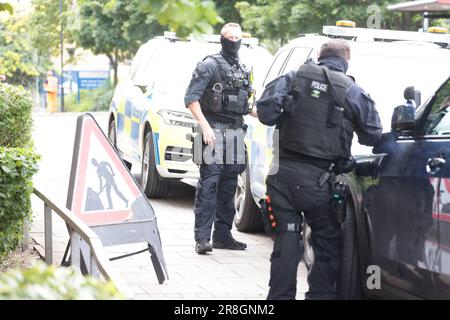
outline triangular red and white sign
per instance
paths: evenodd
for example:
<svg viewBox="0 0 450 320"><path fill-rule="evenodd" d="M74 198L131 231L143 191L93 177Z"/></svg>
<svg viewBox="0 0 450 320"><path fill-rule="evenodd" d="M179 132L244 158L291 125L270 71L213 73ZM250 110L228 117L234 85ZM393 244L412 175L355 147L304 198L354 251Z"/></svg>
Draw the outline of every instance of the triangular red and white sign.
<svg viewBox="0 0 450 320"><path fill-rule="evenodd" d="M100 238L104 246L144 242L148 243L148 248L159 282L162 284L168 274L163 255L161 241L153 208L143 192L130 173L91 114L84 114L78 117L77 124L67 202L67 208L84 222L89 225Z"/></svg>
<svg viewBox="0 0 450 320"><path fill-rule="evenodd" d="M78 150L74 150L74 159L73 164L77 164L76 172L72 177L73 196L70 204L69 209L83 221L89 225L121 222L130 218L132 213L131 205L140 193L135 183L130 174L124 166L109 142L100 130L92 117L86 117L83 122L81 131L78 138L79 145Z"/></svg>

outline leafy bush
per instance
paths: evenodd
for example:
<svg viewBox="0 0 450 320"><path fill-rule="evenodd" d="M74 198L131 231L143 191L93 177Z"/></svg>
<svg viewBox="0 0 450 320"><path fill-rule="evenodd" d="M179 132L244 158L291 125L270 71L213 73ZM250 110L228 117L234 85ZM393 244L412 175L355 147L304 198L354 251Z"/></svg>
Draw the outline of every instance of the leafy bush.
<svg viewBox="0 0 450 320"><path fill-rule="evenodd" d="M23 238L23 223L25 218L31 219L32 214L30 196L33 190L32 179L33 174L37 172L37 162L40 157L29 148L10 148L0 147L0 257L6 255L11 250L15 249Z"/></svg>
<svg viewBox="0 0 450 320"><path fill-rule="evenodd" d="M32 111L33 105L32 98L29 92L22 88L3 83L0 83L0 146L11 147L23 147L31 144L32 126Z"/></svg>
<svg viewBox="0 0 450 320"><path fill-rule="evenodd" d="M22 271L18 270L9 271L0 275L0 299L18 299L59 300L89 300L124 299L123 295L119 293L111 281L104 282L90 276L84 276L78 271L72 268L49 266L39 261L34 267Z"/></svg>
<svg viewBox="0 0 450 320"><path fill-rule="evenodd" d="M111 84L107 83L105 86L92 90L80 90L80 101L79 105L76 101L77 93L71 94L66 96L65 105L65 110L71 112L103 111L107 111L108 109L114 93Z"/></svg>

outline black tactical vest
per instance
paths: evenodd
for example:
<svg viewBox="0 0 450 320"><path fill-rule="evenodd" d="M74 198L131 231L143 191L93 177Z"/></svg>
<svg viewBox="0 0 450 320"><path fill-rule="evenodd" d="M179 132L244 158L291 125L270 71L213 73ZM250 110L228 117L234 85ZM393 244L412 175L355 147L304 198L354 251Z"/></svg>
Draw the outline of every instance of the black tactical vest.
<svg viewBox="0 0 450 320"><path fill-rule="evenodd" d="M251 74L247 68L242 64L231 65L221 54L214 54L203 59L212 58L218 65L217 70L213 76L200 100L201 109L206 113L224 114L234 116L241 116L250 113L249 109L248 100L252 91L251 84Z"/></svg>
<svg viewBox="0 0 450 320"><path fill-rule="evenodd" d="M327 69L330 81L334 89L334 95L324 73L324 66L320 66L312 62L308 62L300 67L290 88L290 94L284 102L283 120L280 126L280 146L294 152L312 157L334 161L340 158L349 158L354 128L354 117L348 105L346 97L347 89L353 85L353 81L343 73Z"/></svg>

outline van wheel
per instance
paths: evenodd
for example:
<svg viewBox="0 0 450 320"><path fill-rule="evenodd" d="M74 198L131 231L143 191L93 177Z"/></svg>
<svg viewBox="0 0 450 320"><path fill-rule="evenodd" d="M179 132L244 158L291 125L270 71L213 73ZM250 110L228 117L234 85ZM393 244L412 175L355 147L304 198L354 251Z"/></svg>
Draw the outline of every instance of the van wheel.
<svg viewBox="0 0 450 320"><path fill-rule="evenodd" d="M338 281L338 299L347 300L357 300L363 298L362 281L359 264L360 262L358 248L355 211L351 197L347 200L346 214L346 218L342 226L342 260L340 274Z"/></svg>
<svg viewBox="0 0 450 320"><path fill-rule="evenodd" d="M256 205L252 196L250 186L250 179L248 175L249 169L247 165L247 169L238 176L238 183L235 196L235 202L236 214L234 219L234 223L237 229L242 232L258 232L263 231L263 222L261 214L259 209Z"/></svg>
<svg viewBox="0 0 450 320"><path fill-rule="evenodd" d="M117 136L115 124L114 120L112 120L109 125L108 130L108 138L112 145L115 150L118 151L117 146ZM129 162L122 159L129 171L132 167L132 164Z"/></svg>
<svg viewBox="0 0 450 320"><path fill-rule="evenodd" d="M144 190L145 195L150 198L163 198L167 197L169 190L170 185L170 181L166 181L161 179L157 171L156 167L154 151L154 146L152 134L149 130L145 136L144 148L142 160L141 179L141 185Z"/></svg>
<svg viewBox="0 0 450 320"><path fill-rule="evenodd" d="M305 222L303 224L303 230L302 234L304 246L304 251L303 260L308 271L309 270L310 270L314 260L314 252L311 243L311 229L309 225Z"/></svg>

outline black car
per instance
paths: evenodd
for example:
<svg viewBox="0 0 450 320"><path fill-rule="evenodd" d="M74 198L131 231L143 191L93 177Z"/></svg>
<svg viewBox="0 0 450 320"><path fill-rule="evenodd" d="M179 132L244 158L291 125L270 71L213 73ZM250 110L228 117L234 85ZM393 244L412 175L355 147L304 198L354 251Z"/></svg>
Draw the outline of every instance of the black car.
<svg viewBox="0 0 450 320"><path fill-rule="evenodd" d="M392 117L391 132L383 135L382 141L374 150L374 155L357 158L357 166L354 174L339 177L350 186L351 198L347 205L347 217L344 224L343 259L341 274L340 292L343 298L360 298L364 297L444 299L450 299L450 77L435 93L431 99L415 112L413 104L414 91L410 88L405 91L405 96L408 100L407 104L396 108Z"/></svg>

